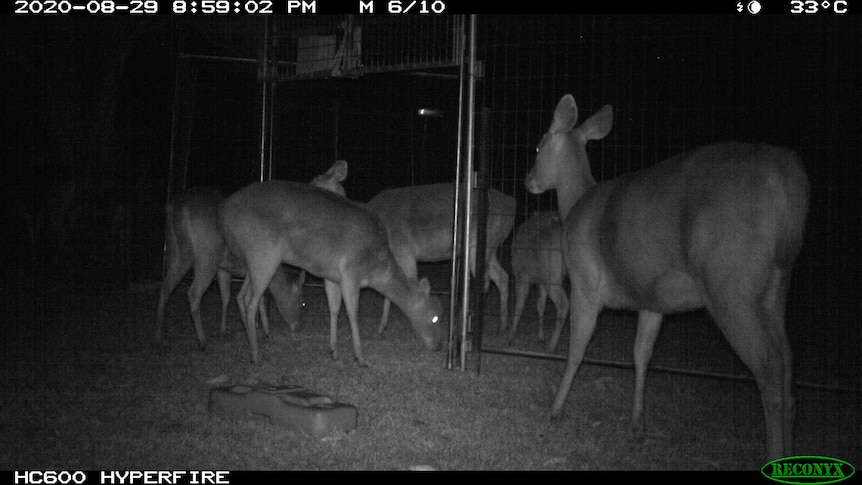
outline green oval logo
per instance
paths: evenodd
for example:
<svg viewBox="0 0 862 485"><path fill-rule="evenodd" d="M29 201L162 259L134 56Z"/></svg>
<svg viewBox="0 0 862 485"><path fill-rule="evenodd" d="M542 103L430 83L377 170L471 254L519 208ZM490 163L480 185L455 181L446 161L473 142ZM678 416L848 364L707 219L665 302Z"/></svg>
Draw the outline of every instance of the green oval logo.
<svg viewBox="0 0 862 485"><path fill-rule="evenodd" d="M770 461L761 467L761 472L765 477L777 482L794 485L805 484L829 484L839 482L850 478L855 472L855 468L848 462L834 458L822 456L791 456Z"/></svg>

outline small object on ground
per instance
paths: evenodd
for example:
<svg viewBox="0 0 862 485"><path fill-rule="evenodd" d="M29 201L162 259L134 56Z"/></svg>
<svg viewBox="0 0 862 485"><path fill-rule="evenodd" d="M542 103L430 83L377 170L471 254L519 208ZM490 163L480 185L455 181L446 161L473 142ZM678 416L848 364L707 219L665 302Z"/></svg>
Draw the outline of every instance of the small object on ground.
<svg viewBox="0 0 862 485"><path fill-rule="evenodd" d="M221 375L207 381L207 384L212 385L223 384L228 381L228 376L226 375Z"/></svg>
<svg viewBox="0 0 862 485"><path fill-rule="evenodd" d="M301 386L289 385L275 386L263 384L254 386L238 385L214 388L209 393L209 413L230 417L241 417L254 415L266 417L273 424L301 430L317 437L328 435L336 431L347 432L356 429L357 415L357 407L335 401L328 396L315 393Z"/></svg>

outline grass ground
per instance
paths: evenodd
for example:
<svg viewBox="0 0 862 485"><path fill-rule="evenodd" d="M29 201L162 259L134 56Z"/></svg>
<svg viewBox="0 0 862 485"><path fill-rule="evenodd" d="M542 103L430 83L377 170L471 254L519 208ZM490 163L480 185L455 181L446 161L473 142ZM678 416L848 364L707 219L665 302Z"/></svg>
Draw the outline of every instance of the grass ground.
<svg viewBox="0 0 862 485"><path fill-rule="evenodd" d="M363 347L371 368L361 370L353 362L346 316L341 316L339 348L343 361L333 362L328 355L328 320L322 287L308 287L301 331L293 334L280 321L261 345L262 364L250 365L248 345L234 305L230 307L228 335L217 335L218 295L211 290L203 300L203 320L211 343L205 352L198 351L181 284L167 308L166 346L151 345L157 290L153 286L127 291L65 280L26 297L8 298L0 379L0 469L139 469L404 470L421 465L440 470L756 470L764 463L764 428L758 393L753 383L703 378L656 372L649 375L646 397L647 435L643 441L632 441L628 431L633 378L632 370L586 365L579 371L561 421L549 420L551 402L564 362L484 354L480 373L444 369L444 353L426 353L412 335L402 314L395 310L385 335L375 334L382 301L374 292L363 292L360 307ZM256 419L226 420L207 413L208 391L216 385L259 382L301 385L359 408L358 428L352 433L315 438ZM833 456L862 467L862 396L802 388L798 391L797 453ZM656 349L657 363L683 352L696 361L722 349L722 340L692 341L670 321ZM602 323L587 353L627 359L631 351L632 325ZM535 318L529 310L521 327L519 345L534 346Z"/></svg>

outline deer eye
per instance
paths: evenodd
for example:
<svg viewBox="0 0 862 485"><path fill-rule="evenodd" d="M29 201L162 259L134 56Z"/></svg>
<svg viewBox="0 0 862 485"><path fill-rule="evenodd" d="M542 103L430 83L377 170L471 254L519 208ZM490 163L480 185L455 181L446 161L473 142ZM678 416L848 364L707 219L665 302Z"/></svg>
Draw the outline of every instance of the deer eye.
<svg viewBox="0 0 862 485"><path fill-rule="evenodd" d="M546 133L542 137L540 141L536 147L536 153L538 154L546 143L549 135L550 134Z"/></svg>

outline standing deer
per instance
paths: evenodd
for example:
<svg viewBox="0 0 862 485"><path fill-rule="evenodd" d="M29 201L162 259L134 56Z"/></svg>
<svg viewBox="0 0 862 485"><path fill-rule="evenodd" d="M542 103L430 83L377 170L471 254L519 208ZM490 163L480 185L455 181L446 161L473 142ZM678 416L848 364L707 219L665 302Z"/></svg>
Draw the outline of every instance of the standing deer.
<svg viewBox="0 0 862 485"><path fill-rule="evenodd" d="M396 260L408 277L417 278L417 262L437 262L451 259L452 251L455 187L453 183L442 183L383 190L367 203L367 207L378 215L387 228L390 246ZM489 289L489 280L493 280L500 294L500 306L501 330L506 328L508 315L508 276L501 266L496 255L497 249L509 235L514 224L516 205L515 199L494 189L488 189L486 273L484 280L484 291ZM470 233L469 265L475 278L476 225ZM387 325L390 303L388 299L384 301L383 312L378 329L381 334Z"/></svg>
<svg viewBox="0 0 862 485"><path fill-rule="evenodd" d="M553 212L544 211L536 213L525 221L516 229L512 244L512 270L516 291L516 305L509 339L510 343L514 340L519 322L531 287L536 284L539 292L537 300L538 324L538 341L544 341L543 316L548 296L555 305L556 313L555 328L547 347L550 352L556 349L565 319L569 310L569 302L563 287L566 271L563 263L561 225L559 215Z"/></svg>
<svg viewBox="0 0 862 485"><path fill-rule="evenodd" d="M167 269L162 283L157 311L156 340L160 341L165 308L168 299L184 275L194 266L194 277L188 293L190 310L200 348L207 347L199 311L201 298L216 276L221 295L222 309L220 329L223 334L226 330L227 307L229 303L231 275L245 276L245 270L242 266L234 265L226 253L224 240L218 228L217 213L219 204L224 200L224 196L217 188L199 187L184 191L166 206ZM269 285L269 289L283 318L293 331L298 328L300 310L302 306L302 289L305 273L301 271L298 278L289 278L283 268L279 266ZM347 165L345 161L338 161L326 172L314 178L311 183L344 196L345 191L341 183L347 176ZM262 326L265 334L270 334L264 299L260 299L260 305ZM241 318L245 319L245 312L240 311Z"/></svg>
<svg viewBox="0 0 862 485"><path fill-rule="evenodd" d="M635 387L632 423L636 437L644 433L643 415L645 376L663 314L706 308L739 357L750 369L760 391L766 426L766 444L769 460L792 454L795 403L792 374L792 356L785 328L785 307L792 266L800 251L808 207L809 184L800 160L789 150L770 146L731 142L706 146L670 158L652 167L598 184L593 179L585 147L588 141L604 138L612 126L612 108L608 105L578 126L578 110L572 95L565 95L558 103L551 126L538 145L535 165L525 179L526 188L534 195L555 188L563 227L563 254L571 284L571 334L566 368L551 410L551 417L559 418L602 307L639 311L634 353Z"/></svg>
<svg viewBox="0 0 862 485"><path fill-rule="evenodd" d="M358 322L359 289L369 286L394 302L408 317L414 332L428 350L438 350L440 346L442 306L438 299L430 294L430 285L425 277L420 281L407 276L399 266L389 247L386 229L379 217L363 206L344 197L308 184L272 180L245 187L227 199L219 208L219 224L232 254L248 271L239 295L246 315L246 328L250 344L252 362L258 363L260 358L254 322L259 299L279 265L285 263L297 266L324 279L330 314L330 349L332 358L337 360L337 319L343 298L350 324L354 354L359 367L368 367L362 353Z"/></svg>
<svg viewBox="0 0 862 485"><path fill-rule="evenodd" d="M195 327L199 348L205 350L207 343L200 316L200 303L203 295L216 277L220 291L222 306L220 333L226 333L227 308L230 300L231 271L220 269L224 252L224 241L217 227L217 207L225 198L217 188L199 187L184 191L166 205L166 271L161 287L157 313L155 341L161 341L165 307L170 296L184 275L193 267L193 280L188 291L188 297L191 317ZM297 327L301 305L301 290L305 273L300 273L299 279L289 279L283 269L279 268L269 287L281 315L293 330ZM269 333L267 314L264 306L261 310L264 332ZM238 268L233 273L242 276L245 272Z"/></svg>

